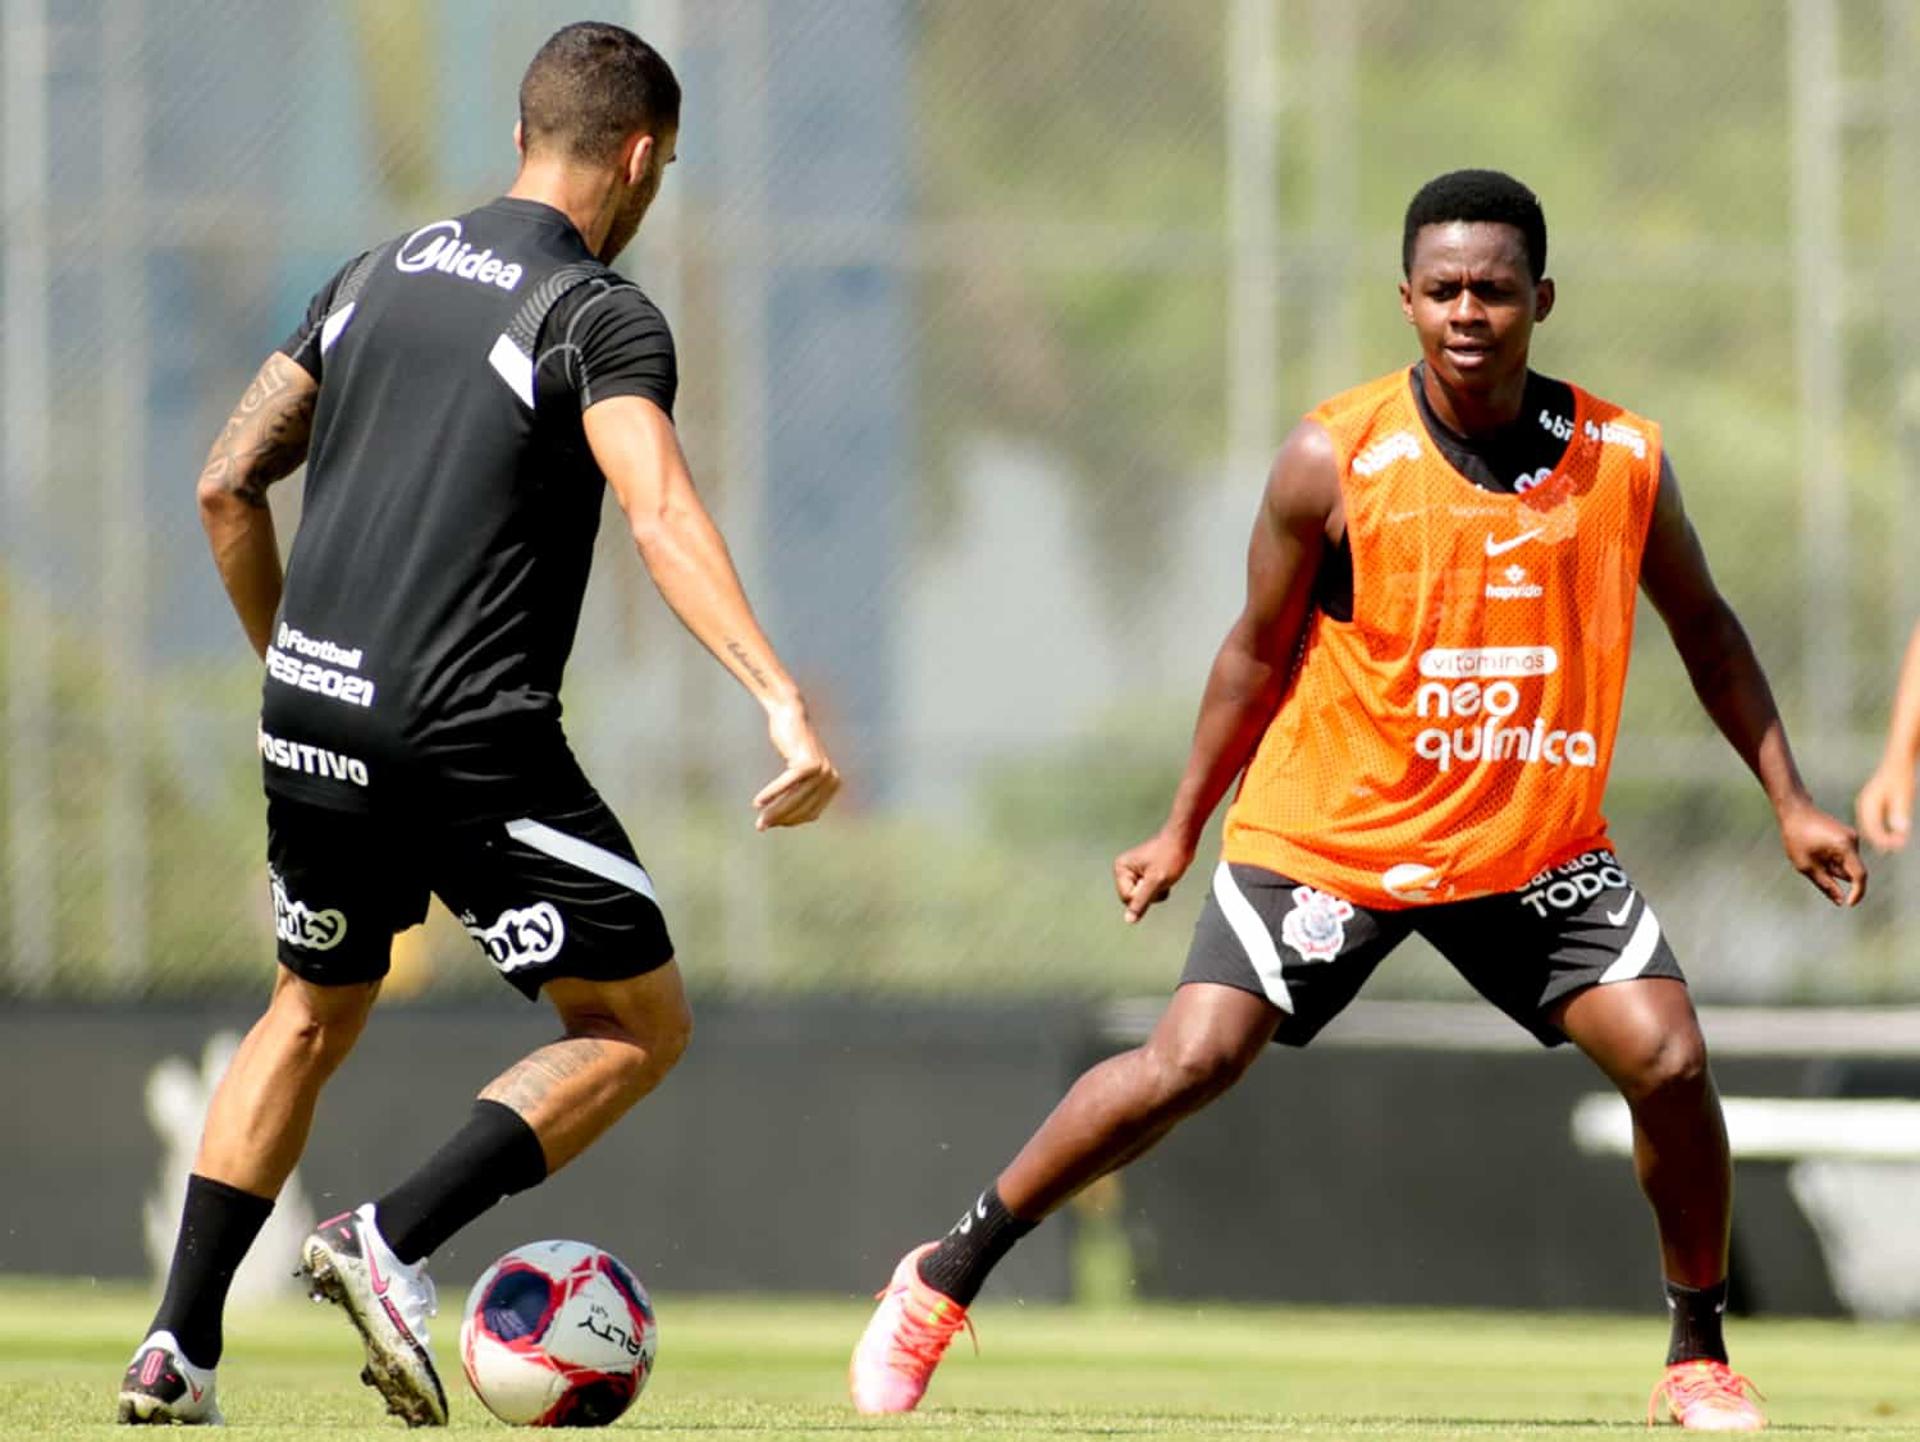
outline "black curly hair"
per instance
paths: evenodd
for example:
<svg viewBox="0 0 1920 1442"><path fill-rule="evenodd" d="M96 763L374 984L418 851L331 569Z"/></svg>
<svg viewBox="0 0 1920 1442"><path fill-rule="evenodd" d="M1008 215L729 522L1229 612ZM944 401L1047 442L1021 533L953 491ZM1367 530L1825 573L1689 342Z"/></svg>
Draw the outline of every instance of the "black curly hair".
<svg viewBox="0 0 1920 1442"><path fill-rule="evenodd" d="M1544 215L1538 198L1526 185L1504 172L1484 169L1463 169L1440 175L1421 187L1407 207L1403 233L1403 274L1410 274L1417 234L1424 226L1454 222L1493 222L1512 226L1521 232L1531 278L1537 283L1546 274L1547 234Z"/></svg>

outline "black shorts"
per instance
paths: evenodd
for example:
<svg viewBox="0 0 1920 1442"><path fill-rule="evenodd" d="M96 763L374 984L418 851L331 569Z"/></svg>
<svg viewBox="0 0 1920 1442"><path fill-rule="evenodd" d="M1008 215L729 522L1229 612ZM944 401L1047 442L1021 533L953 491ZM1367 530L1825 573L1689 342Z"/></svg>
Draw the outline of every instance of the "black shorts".
<svg viewBox="0 0 1920 1442"><path fill-rule="evenodd" d="M643 974L672 960L672 945L651 883L618 821L597 794L582 801L513 820L420 826L269 796L269 871L280 962L302 979L322 986L366 982L387 974L393 935L425 919L429 893L439 896L505 978L532 1000L544 983L558 976L610 982Z"/></svg>
<svg viewBox="0 0 1920 1442"><path fill-rule="evenodd" d="M1402 910L1364 908L1259 867L1220 862L1180 982L1220 982L1265 996L1284 1013L1273 1040L1302 1047L1347 1006L1385 956L1412 932L1427 939L1477 991L1549 1047L1567 1040L1549 1016L1558 1003L1590 986L1643 977L1685 979L1655 917L1611 852L1597 850L1552 868L1516 892Z"/></svg>

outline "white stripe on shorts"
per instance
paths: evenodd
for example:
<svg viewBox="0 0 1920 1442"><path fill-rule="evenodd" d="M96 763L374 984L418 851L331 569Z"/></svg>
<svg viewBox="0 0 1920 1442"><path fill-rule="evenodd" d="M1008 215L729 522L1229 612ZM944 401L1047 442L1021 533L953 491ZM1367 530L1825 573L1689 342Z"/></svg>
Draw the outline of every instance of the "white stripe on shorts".
<svg viewBox="0 0 1920 1442"><path fill-rule="evenodd" d="M572 836L529 818L522 818L506 822L507 833L522 844L643 895L658 904L651 878L637 863L584 839Z"/></svg>
<svg viewBox="0 0 1920 1442"><path fill-rule="evenodd" d="M1637 978L1652 958L1661 934L1659 925L1651 908L1642 896L1640 919L1617 959L1606 968L1599 978L1599 985Z"/></svg>
<svg viewBox="0 0 1920 1442"><path fill-rule="evenodd" d="M1293 1013L1290 993L1284 979L1283 964L1272 935L1252 904L1238 886L1225 860L1218 865L1214 878L1214 895L1226 919L1246 953L1269 1000L1285 1012Z"/></svg>

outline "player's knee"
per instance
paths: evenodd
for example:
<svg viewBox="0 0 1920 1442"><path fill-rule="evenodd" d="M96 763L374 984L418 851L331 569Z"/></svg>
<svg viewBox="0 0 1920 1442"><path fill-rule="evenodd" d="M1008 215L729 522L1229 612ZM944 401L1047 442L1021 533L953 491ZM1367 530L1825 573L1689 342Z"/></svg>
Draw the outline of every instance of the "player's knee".
<svg viewBox="0 0 1920 1442"><path fill-rule="evenodd" d="M290 1055L298 1066L326 1073L333 1071L352 1049L364 1027L372 1005L374 989L371 985L323 988L301 983L280 988L270 1006L267 1022L277 1036L284 1053Z"/></svg>
<svg viewBox="0 0 1920 1442"><path fill-rule="evenodd" d="M1158 1094L1163 1107L1181 1113L1197 1110L1230 1088L1243 1073L1248 1062L1239 1049L1211 1036L1175 1039L1171 1044L1152 1048L1149 1053L1155 1067Z"/></svg>
<svg viewBox="0 0 1920 1442"><path fill-rule="evenodd" d="M643 1012L622 1014L616 1012L577 1014L568 1018L568 1033L619 1043L611 1055L626 1084L642 1091L650 1088L677 1064L691 1042L693 1023L691 1009L682 997L672 1006L651 1006Z"/></svg>
<svg viewBox="0 0 1920 1442"><path fill-rule="evenodd" d="M669 1014L654 1019L646 1046L654 1061L656 1077L671 1070L679 1061L691 1044L694 1023L691 1008L684 1003Z"/></svg>
<svg viewBox="0 0 1920 1442"><path fill-rule="evenodd" d="M1626 1081L1624 1088L1631 1102L1648 1103L1696 1094L1705 1084L1708 1066L1705 1044L1697 1028L1665 1033L1650 1046Z"/></svg>

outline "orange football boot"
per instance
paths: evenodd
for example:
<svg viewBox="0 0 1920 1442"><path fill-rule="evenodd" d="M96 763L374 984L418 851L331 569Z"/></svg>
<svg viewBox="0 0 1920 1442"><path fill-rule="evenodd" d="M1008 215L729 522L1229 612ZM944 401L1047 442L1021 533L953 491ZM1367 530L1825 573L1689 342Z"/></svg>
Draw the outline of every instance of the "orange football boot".
<svg viewBox="0 0 1920 1442"><path fill-rule="evenodd" d="M1697 1359L1670 1365L1649 1398L1648 1425L1656 1424L1663 1397L1669 1419L1685 1429L1726 1432L1748 1432L1766 1429L1767 1420L1753 1399L1760 1395L1750 1380L1720 1361Z"/></svg>
<svg viewBox="0 0 1920 1442"><path fill-rule="evenodd" d="M939 1243L927 1243L909 1252L897 1266L887 1287L877 1294L879 1304L854 1350L849 1369L850 1392L857 1411L870 1415L908 1412L916 1407L923 1395L933 1372L957 1332L968 1325L966 1308L922 1281L917 1263Z"/></svg>

